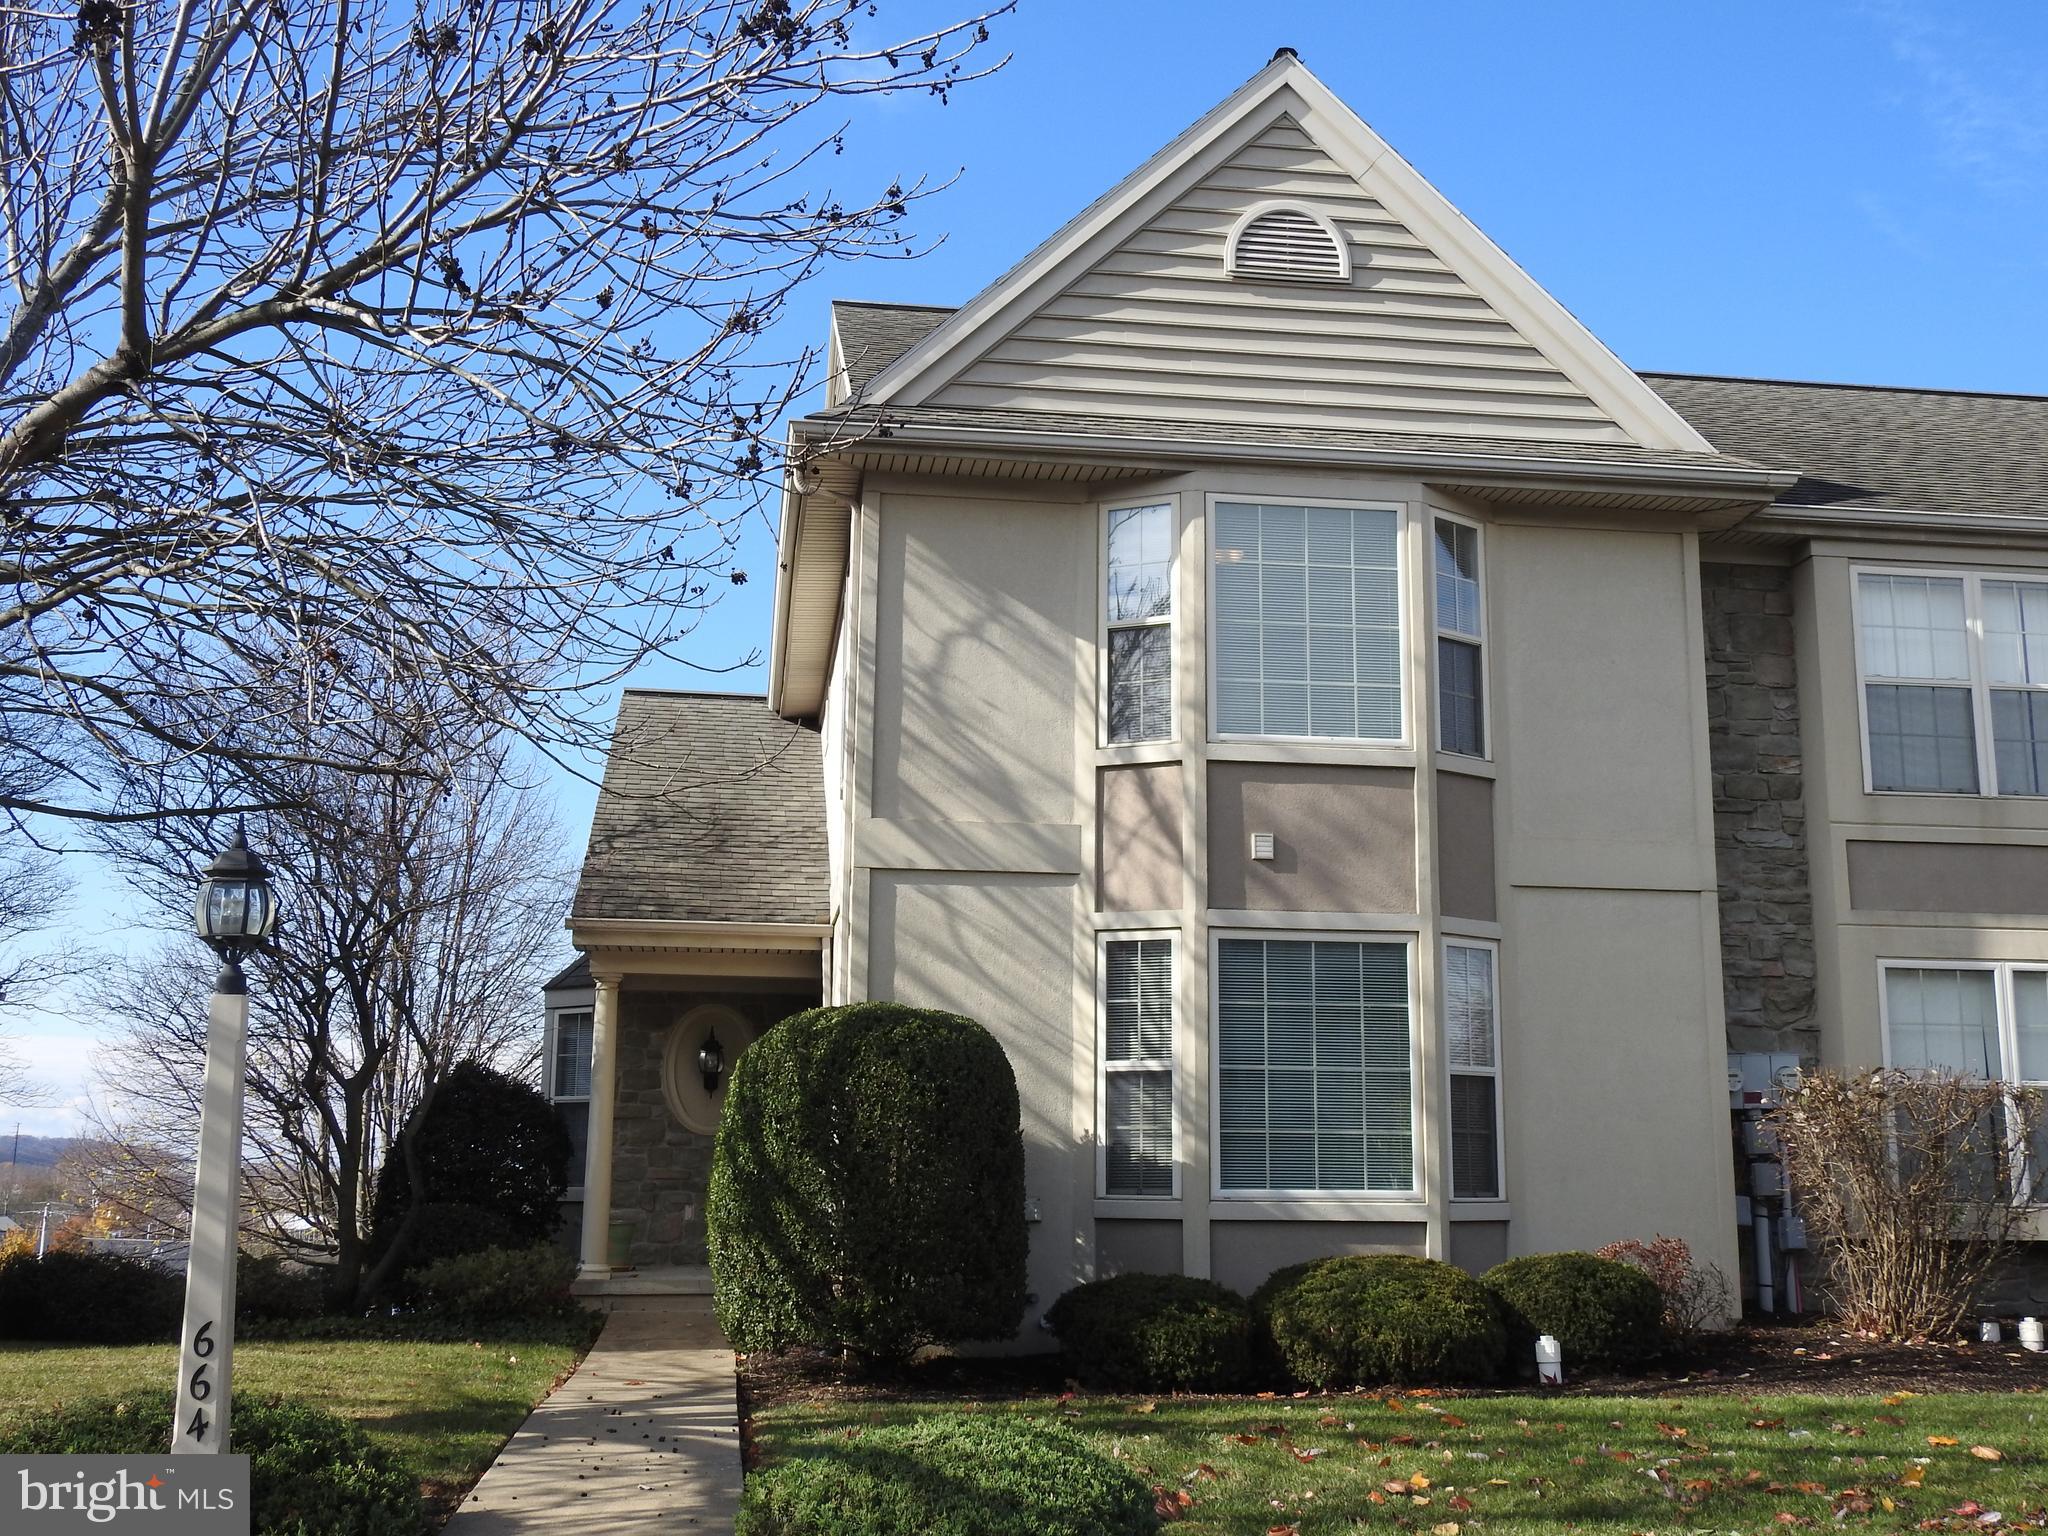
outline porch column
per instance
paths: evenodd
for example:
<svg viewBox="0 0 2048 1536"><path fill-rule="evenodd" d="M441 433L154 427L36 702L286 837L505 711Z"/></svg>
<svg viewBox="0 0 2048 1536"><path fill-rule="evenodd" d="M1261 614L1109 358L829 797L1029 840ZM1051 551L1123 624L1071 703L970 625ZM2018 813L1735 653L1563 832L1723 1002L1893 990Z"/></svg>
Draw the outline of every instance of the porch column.
<svg viewBox="0 0 2048 1536"><path fill-rule="evenodd" d="M581 1275L601 1278L609 1273L608 1247L611 1207L619 990L621 978L618 973L594 973L594 991L591 1076L581 1242Z"/></svg>

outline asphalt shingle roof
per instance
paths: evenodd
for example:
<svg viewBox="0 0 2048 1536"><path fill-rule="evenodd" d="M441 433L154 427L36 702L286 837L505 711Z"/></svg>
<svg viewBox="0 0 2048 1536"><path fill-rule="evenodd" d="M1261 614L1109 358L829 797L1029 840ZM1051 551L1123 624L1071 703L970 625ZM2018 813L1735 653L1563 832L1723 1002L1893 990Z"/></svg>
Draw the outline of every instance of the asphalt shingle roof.
<svg viewBox="0 0 2048 1536"><path fill-rule="evenodd" d="M777 717L763 697L629 689L623 694L571 917L667 921L818 922L828 921L828 863L821 744L817 730Z"/></svg>
<svg viewBox="0 0 2048 1536"><path fill-rule="evenodd" d="M955 312L951 307L883 304L858 301L835 301L832 308L850 393L856 399L881 369L904 353Z"/></svg>
<svg viewBox="0 0 2048 1536"><path fill-rule="evenodd" d="M1801 472L1801 481L1778 497L1780 504L1988 515L2048 512L2048 398L1652 373L1641 377L1721 450Z"/></svg>

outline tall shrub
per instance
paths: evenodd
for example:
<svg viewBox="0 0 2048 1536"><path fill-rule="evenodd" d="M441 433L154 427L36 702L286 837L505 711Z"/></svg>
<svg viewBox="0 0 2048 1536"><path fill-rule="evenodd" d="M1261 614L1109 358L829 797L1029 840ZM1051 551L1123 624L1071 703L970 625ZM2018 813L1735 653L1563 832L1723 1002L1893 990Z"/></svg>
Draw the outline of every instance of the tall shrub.
<svg viewBox="0 0 2048 1536"><path fill-rule="evenodd" d="M1009 1337L1021 1322L1025 1301L1024 1167L1015 1076L1000 1046L980 1024L954 1014L873 1001L800 1013L773 1028L740 1058L727 1091L706 1204L717 1319L737 1349L758 1350L805 1344L840 1346L873 1361L901 1360L925 1343Z"/></svg>
<svg viewBox="0 0 2048 1536"><path fill-rule="evenodd" d="M1889 1069L1850 1075L1831 1072L1803 1073L1766 1119L1779 1143L1787 1175L1836 1309L1848 1325L1895 1338L1954 1332L1992 1272L2013 1250L2025 1215L2017 1182L2018 1149L2032 1149L2045 1105L2040 1090L1952 1074Z"/></svg>
<svg viewBox="0 0 2048 1536"><path fill-rule="evenodd" d="M486 1248L524 1246L548 1240L557 1229L572 1147L554 1107L533 1086L474 1061L457 1064L442 1080L410 1130L424 1185L424 1200L435 1207L466 1207L477 1214L473 1243L453 1245L427 1238L419 1251L408 1254L406 1267L425 1261L428 1246L434 1258ZM373 1248L380 1254L390 1247L415 1197L402 1139L387 1155L377 1181ZM455 1217L438 1212L434 1221L414 1223L444 1233Z"/></svg>

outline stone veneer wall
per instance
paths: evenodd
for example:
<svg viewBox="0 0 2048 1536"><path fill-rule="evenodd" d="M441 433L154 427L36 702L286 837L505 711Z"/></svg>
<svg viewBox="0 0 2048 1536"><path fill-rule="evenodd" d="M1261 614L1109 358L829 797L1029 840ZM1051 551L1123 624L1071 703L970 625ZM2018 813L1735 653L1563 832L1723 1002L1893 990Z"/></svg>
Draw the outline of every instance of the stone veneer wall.
<svg viewBox="0 0 2048 1536"><path fill-rule="evenodd" d="M713 1138L687 1130L670 1113L660 1079L670 1029L685 1012L708 1001L730 1005L761 1029L817 1002L817 995L693 991L685 993L628 993L622 998L614 1140L612 1219L635 1225L629 1260L635 1268L705 1264L707 1255L703 1207L712 1160Z"/></svg>
<svg viewBox="0 0 2048 1536"><path fill-rule="evenodd" d="M1729 1050L1788 1052L1815 1059L1820 1041L1814 1017L1815 955L1803 791L1803 766L1794 655L1791 572L1787 567L1743 564L1702 564L1702 581L1725 1004Z"/></svg>

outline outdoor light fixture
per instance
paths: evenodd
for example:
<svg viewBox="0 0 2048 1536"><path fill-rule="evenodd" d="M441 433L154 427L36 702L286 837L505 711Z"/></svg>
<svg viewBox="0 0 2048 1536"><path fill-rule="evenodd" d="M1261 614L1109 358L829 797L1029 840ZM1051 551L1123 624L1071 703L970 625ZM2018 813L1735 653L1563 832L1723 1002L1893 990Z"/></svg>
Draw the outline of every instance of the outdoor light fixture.
<svg viewBox="0 0 2048 1536"><path fill-rule="evenodd" d="M714 1030L707 1035L698 1055L698 1063L706 1094L715 1095L718 1091L720 1082L725 1070L725 1062L721 1044Z"/></svg>
<svg viewBox="0 0 2048 1536"><path fill-rule="evenodd" d="M223 1453L229 1449L239 1191L248 1006L247 985L241 963L275 930L278 909L267 871L238 828L232 842L205 870L194 907L196 932L222 960L208 1011L205 1066L187 1258L172 1453Z"/></svg>
<svg viewBox="0 0 2048 1536"><path fill-rule="evenodd" d="M239 827L231 844L206 868L195 906L197 934L232 968L274 930L278 910L265 865L249 848Z"/></svg>

